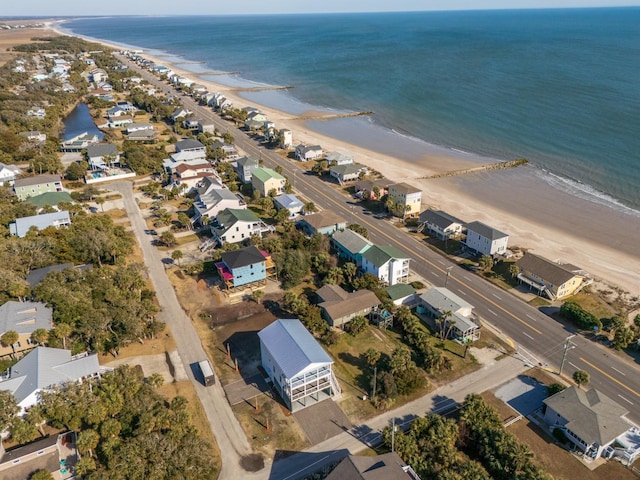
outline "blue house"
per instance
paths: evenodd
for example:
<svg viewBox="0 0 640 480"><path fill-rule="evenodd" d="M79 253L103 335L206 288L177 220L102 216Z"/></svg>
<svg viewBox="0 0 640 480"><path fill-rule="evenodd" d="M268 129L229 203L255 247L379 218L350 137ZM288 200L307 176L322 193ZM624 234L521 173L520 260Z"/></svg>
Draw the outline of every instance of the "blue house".
<svg viewBox="0 0 640 480"><path fill-rule="evenodd" d="M286 209L289 211L289 218L292 218L303 213L304 204L294 194L284 194L274 197L274 204L277 210Z"/></svg>
<svg viewBox="0 0 640 480"><path fill-rule="evenodd" d="M362 254L373 245L370 241L351 229L346 229L334 233L331 240L337 252L338 257L345 259L348 261L352 262L358 266L362 266Z"/></svg>
<svg viewBox="0 0 640 480"><path fill-rule="evenodd" d="M221 261L215 264L219 274L226 288L231 289L247 285L262 283L266 283L266 279L271 276L275 275L275 265L271 257L266 251L262 251L254 246L250 246L241 249L224 253L221 257Z"/></svg>

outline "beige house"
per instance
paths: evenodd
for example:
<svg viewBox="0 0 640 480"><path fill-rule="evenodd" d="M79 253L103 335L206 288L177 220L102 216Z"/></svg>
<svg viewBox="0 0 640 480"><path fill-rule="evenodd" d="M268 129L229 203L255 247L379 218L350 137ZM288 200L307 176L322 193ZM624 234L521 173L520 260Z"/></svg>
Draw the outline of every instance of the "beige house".
<svg viewBox="0 0 640 480"><path fill-rule="evenodd" d="M388 196L393 203L391 210L395 216L403 218L415 218L419 217L421 208L421 201L422 191L412 186L405 183L401 183L397 184L389 185Z"/></svg>
<svg viewBox="0 0 640 480"><path fill-rule="evenodd" d="M330 326L343 328L343 326L357 316L367 317L371 311L379 305L380 301L372 291L364 289L349 293L337 285L327 284L319 289L316 293L320 301L318 305L321 308L323 316Z"/></svg>
<svg viewBox="0 0 640 480"><path fill-rule="evenodd" d="M254 189L260 192L261 196L266 197L272 192L274 192L276 196L285 193L284 191L286 180L284 177L275 171L269 168L257 168L252 171L251 183Z"/></svg>
<svg viewBox="0 0 640 480"><path fill-rule="evenodd" d="M526 253L516 264L520 270L518 277L519 281L528 285L533 289L537 291L539 295L548 297L552 300L561 299L572 295L586 285L591 283L592 279L586 277L583 271L574 265L556 263L531 253Z"/></svg>

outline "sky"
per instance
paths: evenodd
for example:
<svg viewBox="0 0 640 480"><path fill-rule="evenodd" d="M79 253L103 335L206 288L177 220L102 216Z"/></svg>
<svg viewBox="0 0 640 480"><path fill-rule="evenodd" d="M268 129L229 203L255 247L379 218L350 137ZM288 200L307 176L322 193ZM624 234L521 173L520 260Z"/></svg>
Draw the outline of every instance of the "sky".
<svg viewBox="0 0 640 480"><path fill-rule="evenodd" d="M640 6L640 0L325 0L321 1L297 0L242 0L238 2L226 1L199 1L181 2L174 0L114 0L98 1L76 0L23 0L17 1L1 0L0 16L48 16L127 15L188 15L292 13L364 12L443 10L508 9L513 8L561 8L586 7Z"/></svg>

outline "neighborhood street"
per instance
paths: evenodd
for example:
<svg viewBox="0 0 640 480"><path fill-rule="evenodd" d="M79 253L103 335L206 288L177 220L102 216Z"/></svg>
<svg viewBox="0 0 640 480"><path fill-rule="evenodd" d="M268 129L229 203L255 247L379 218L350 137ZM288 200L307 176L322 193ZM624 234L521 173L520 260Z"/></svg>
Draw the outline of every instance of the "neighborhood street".
<svg viewBox="0 0 640 480"><path fill-rule="evenodd" d="M129 218L143 251L146 264L163 310L159 318L168 324L175 337L179 353L200 397L219 445L223 462L222 479L243 478L295 479L312 463L314 468L331 460L331 451L336 450L356 452L362 448L361 433L377 432L392 419L425 414L445 398L460 402L466 393L483 391L503 383L527 368L525 364L538 365L557 372L563 356L565 341L574 331L511 294L487 282L479 276L462 269L430 248L417 237L406 234L389 221L376 219L362 213L360 208L347 203L350 199L318 177L300 170L295 163L259 146L243 132L221 119L208 108L199 106L190 98L183 98L186 107L214 123L220 131L232 133L238 147L249 155L260 156L268 167L282 166L284 175L293 180L295 190L322 209L330 209L350 222L359 223L369 230L371 239L376 243L393 245L408 253L412 260L410 269L438 287L447 282L447 287L473 305L478 315L503 333L516 348L518 355L500 361L498 365L488 366L417 401L373 419L365 426L357 427L301 453L286 458L253 474L243 472L239 459L251 453L251 449L230 408L219 384L206 389L196 381L189 366L205 357L204 351L190 320L182 310L164 270L159 252L152 245L139 209L133 197L130 183L119 183L111 186L122 193ZM585 370L592 376L588 387L596 387L630 410L629 419L640 423L640 381L635 364L625 356L577 335L571 340L575 347L567 350L563 375L569 378L576 369ZM179 94L145 70L120 57L126 63L148 81L175 95ZM446 281L449 266L452 274Z"/></svg>

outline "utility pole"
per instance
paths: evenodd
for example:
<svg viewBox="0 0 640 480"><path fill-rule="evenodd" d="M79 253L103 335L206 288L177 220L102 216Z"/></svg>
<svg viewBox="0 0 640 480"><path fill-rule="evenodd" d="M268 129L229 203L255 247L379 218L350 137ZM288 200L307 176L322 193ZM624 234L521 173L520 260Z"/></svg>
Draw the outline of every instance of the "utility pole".
<svg viewBox="0 0 640 480"><path fill-rule="evenodd" d="M444 287L445 289L447 286L448 280L451 274L451 270L453 269L453 266L448 266L450 267L446 267L446 275Z"/></svg>
<svg viewBox="0 0 640 480"><path fill-rule="evenodd" d="M377 366L378 365L374 366L374 372L373 383L372 394L371 396L372 400L375 400L376 387L377 373Z"/></svg>
<svg viewBox="0 0 640 480"><path fill-rule="evenodd" d="M576 347L576 345L571 342L571 339L576 336L575 335L571 335L566 338L566 340L564 346L563 354L559 372L559 376L562 376L562 373L566 358L566 357L568 350Z"/></svg>
<svg viewBox="0 0 640 480"><path fill-rule="evenodd" d="M395 444L395 416L392 420L392 437L391 452L394 452Z"/></svg>

